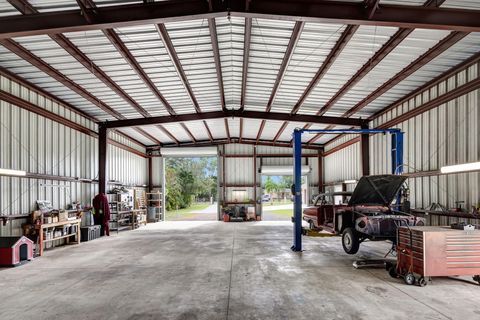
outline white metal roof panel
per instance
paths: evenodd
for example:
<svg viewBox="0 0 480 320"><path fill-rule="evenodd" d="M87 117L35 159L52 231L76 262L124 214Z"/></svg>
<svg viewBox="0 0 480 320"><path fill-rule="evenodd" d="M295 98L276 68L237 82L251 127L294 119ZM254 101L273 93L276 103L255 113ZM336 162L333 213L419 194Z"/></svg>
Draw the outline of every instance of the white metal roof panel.
<svg viewBox="0 0 480 320"><path fill-rule="evenodd" d="M141 129L142 129L146 132L151 135L162 143L168 144L169 143L175 143L167 134L156 126L154 125L150 125L152 126L142 126ZM152 145L152 142L148 143Z"/></svg>
<svg viewBox="0 0 480 320"><path fill-rule="evenodd" d="M367 75L348 91L329 111L329 115L333 115L340 116L351 108L376 89L395 75L400 72L412 62L427 51L450 33L449 31L430 30L422 29L416 29L404 40ZM365 116L365 113L360 114Z"/></svg>
<svg viewBox="0 0 480 320"><path fill-rule="evenodd" d="M253 18L252 23L251 40L246 93L246 108L255 110L264 111L268 102L272 89L290 39L292 31L294 26L294 22L262 19Z"/></svg>
<svg viewBox="0 0 480 320"><path fill-rule="evenodd" d="M95 31L69 33L65 35L94 63L104 72L126 93L140 106L153 116L167 115L168 113L161 102L144 83L143 81L130 66L120 53L116 49L102 31L97 30ZM129 104L122 99L124 104Z"/></svg>
<svg viewBox="0 0 480 320"><path fill-rule="evenodd" d="M225 125L223 117L222 119L210 119L206 121L208 125L214 139L226 139L227 135Z"/></svg>
<svg viewBox="0 0 480 320"><path fill-rule="evenodd" d="M40 12L42 13L47 12L70 10L80 9L78 5L76 0L28 0L29 3Z"/></svg>
<svg viewBox="0 0 480 320"><path fill-rule="evenodd" d="M316 114L328 101L368 60L376 52L383 46L398 29L398 28L366 26L360 26L357 31L339 55L336 60L308 97L299 112L307 114Z"/></svg>
<svg viewBox="0 0 480 320"><path fill-rule="evenodd" d="M119 128L118 131L123 133L134 139L135 139L145 145L153 145L153 142L145 136L140 133L134 128ZM147 127L142 127L142 130L143 128L146 132Z"/></svg>
<svg viewBox="0 0 480 320"><path fill-rule="evenodd" d="M157 31L154 25L140 26L116 29L117 33L129 50L152 81L174 110L178 113L190 113L194 112L194 108L182 82L177 73L173 64L168 55Z"/></svg>
<svg viewBox="0 0 480 320"><path fill-rule="evenodd" d="M95 5L98 7L115 6L119 5L136 4L140 4L144 2L141 0L94 0ZM155 0L158 1L160 1L159 0Z"/></svg>
<svg viewBox="0 0 480 320"><path fill-rule="evenodd" d="M18 43L28 50L33 54L48 64L54 69L58 71L96 97L101 101L110 105L115 106L115 110L121 113L127 117L139 117L139 115L133 108L120 98L107 86L92 74L91 70L86 68L54 41L47 36L36 36L32 37L23 37L15 39Z"/></svg>
<svg viewBox="0 0 480 320"><path fill-rule="evenodd" d="M217 35L220 57L222 68L222 75L224 86L226 104L228 109L236 108L240 105L240 101L242 77L242 70L244 46L244 18L238 17L232 17L229 19L221 17L223 18L216 18Z"/></svg>
<svg viewBox="0 0 480 320"><path fill-rule="evenodd" d="M227 121L228 121L229 129L231 137L239 137L240 127L240 122L239 118L228 118Z"/></svg>
<svg viewBox="0 0 480 320"><path fill-rule="evenodd" d="M185 125L190 131L197 141L202 141L209 140L209 138L207 130L203 122L204 121L189 121L184 123ZM214 129L211 124L210 121L212 121L208 119L207 124L212 133L212 136L214 136L212 129ZM184 131L186 130L181 129ZM218 134L217 136L214 137L218 137Z"/></svg>
<svg viewBox="0 0 480 320"><path fill-rule="evenodd" d="M444 4L442 4L441 8L452 8L465 9L476 10L480 10L480 1L476 0L446 0Z"/></svg>
<svg viewBox="0 0 480 320"><path fill-rule="evenodd" d="M421 6L427 1L425 0L381 0L380 3L380 5L385 4L402 5L417 6Z"/></svg>
<svg viewBox="0 0 480 320"><path fill-rule="evenodd" d="M198 19L198 20L168 23L165 24L169 35L189 83L202 111L204 112L221 110L221 105L219 88L217 79L216 70L208 22L206 19Z"/></svg>
<svg viewBox="0 0 480 320"><path fill-rule="evenodd" d="M167 123L161 125L172 134L175 138L181 142L191 142L191 139L188 134L181 126L179 123Z"/></svg>
<svg viewBox="0 0 480 320"><path fill-rule="evenodd" d="M379 98L374 101L364 108L364 113L369 114L373 114L386 107L437 76L472 56L480 51L480 33L472 33L450 48L428 64L423 67L406 79L394 87Z"/></svg>
<svg viewBox="0 0 480 320"><path fill-rule="evenodd" d="M286 70L283 80L279 87L277 94L272 107L272 112L290 112L326 58L344 30L346 26L341 25L310 23L306 23L303 29Z"/></svg>
<svg viewBox="0 0 480 320"><path fill-rule="evenodd" d="M244 119L243 122L243 129L242 136L243 138L252 139L256 139L262 120L258 119Z"/></svg>
<svg viewBox="0 0 480 320"><path fill-rule="evenodd" d="M20 58L2 46L0 44L0 65L8 70L40 87L55 96L74 106L80 110L88 114L101 120L111 120L114 118L79 95L63 85L26 61Z"/></svg>
<svg viewBox="0 0 480 320"><path fill-rule="evenodd" d="M276 134L277 134L283 123L283 121L279 121L267 120L261 135L260 138L262 140L273 140Z"/></svg>
<svg viewBox="0 0 480 320"><path fill-rule="evenodd" d="M0 0L0 17L7 16L18 15L22 14L14 7L6 0Z"/></svg>

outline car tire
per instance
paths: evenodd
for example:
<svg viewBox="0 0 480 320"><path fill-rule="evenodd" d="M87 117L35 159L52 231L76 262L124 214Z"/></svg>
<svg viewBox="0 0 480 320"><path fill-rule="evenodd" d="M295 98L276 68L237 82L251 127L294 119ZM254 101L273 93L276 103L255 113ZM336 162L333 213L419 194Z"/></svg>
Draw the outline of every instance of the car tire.
<svg viewBox="0 0 480 320"><path fill-rule="evenodd" d="M344 251L348 254L355 254L358 252L360 244L360 240L358 235L356 231L352 228L346 228L343 233L342 236L342 244Z"/></svg>

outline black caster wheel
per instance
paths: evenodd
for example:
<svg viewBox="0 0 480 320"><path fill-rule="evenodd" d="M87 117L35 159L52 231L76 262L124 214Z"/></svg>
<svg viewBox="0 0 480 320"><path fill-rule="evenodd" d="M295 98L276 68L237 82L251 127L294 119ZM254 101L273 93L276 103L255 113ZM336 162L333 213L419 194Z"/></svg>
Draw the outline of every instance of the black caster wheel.
<svg viewBox="0 0 480 320"><path fill-rule="evenodd" d="M412 285L414 284L416 279L415 280L415 275L414 277L413 273L408 273L404 276L404 280L407 285Z"/></svg>
<svg viewBox="0 0 480 320"><path fill-rule="evenodd" d="M424 287L428 284L427 280L423 277L421 277L418 279L418 283L420 287Z"/></svg>
<svg viewBox="0 0 480 320"><path fill-rule="evenodd" d="M395 264L391 266L388 271L389 275L393 278L397 278L398 276L396 268L396 265Z"/></svg>
<svg viewBox="0 0 480 320"><path fill-rule="evenodd" d="M480 284L480 275L475 275L474 277L473 275L473 280L477 282L478 282L479 286Z"/></svg>

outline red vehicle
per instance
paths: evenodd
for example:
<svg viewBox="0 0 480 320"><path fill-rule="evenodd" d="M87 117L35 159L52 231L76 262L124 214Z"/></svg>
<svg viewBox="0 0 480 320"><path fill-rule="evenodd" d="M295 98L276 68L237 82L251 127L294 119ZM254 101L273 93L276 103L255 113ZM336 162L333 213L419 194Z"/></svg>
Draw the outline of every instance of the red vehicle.
<svg viewBox="0 0 480 320"><path fill-rule="evenodd" d="M360 179L353 193L342 193L320 194L314 203L313 207L306 208L303 212L303 218L314 229L325 231L335 234L342 235L342 244L346 253L353 254L358 252L360 243L368 239L373 241L388 240L395 242L396 236L396 230L398 226L425 226L425 219L416 217L407 213L396 211L391 208L391 204L407 177L396 175L376 175L374 176L365 176ZM335 196L350 197L347 204L335 204L327 199L336 197Z"/></svg>

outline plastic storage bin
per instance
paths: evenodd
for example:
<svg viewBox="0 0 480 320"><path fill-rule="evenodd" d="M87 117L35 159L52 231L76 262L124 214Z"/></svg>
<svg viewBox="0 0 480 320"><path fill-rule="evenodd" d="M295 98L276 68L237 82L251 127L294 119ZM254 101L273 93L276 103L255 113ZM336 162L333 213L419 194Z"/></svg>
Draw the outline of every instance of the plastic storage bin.
<svg viewBox="0 0 480 320"><path fill-rule="evenodd" d="M100 237L100 233L101 227L100 225L92 225L94 226L81 227L81 240L82 242L89 241L96 239Z"/></svg>

